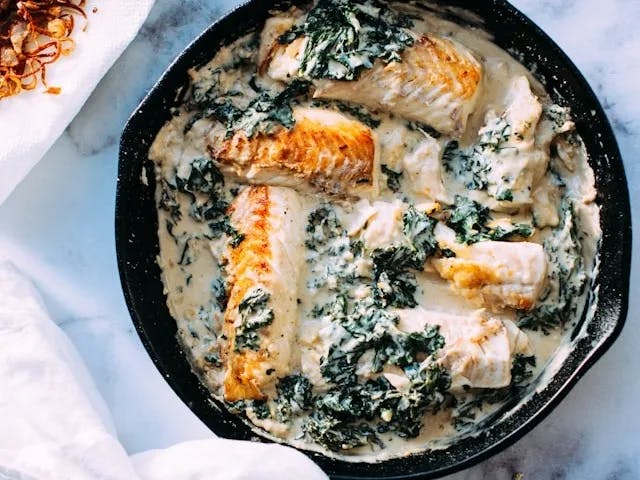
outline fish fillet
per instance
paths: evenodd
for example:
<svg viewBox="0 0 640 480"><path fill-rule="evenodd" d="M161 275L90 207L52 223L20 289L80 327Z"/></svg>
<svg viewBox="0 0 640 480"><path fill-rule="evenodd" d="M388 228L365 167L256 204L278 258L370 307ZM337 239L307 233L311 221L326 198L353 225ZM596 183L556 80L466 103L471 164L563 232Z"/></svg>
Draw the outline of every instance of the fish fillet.
<svg viewBox="0 0 640 480"><path fill-rule="evenodd" d="M430 311L420 308L396 311L400 318L399 328L407 332L420 331L424 329L425 324L438 325L445 340L445 345L438 360L451 374L452 390L458 390L465 387L478 388L501 388L510 384L512 356L517 353L528 352L530 348L526 335L511 322L492 318L481 311L466 315L454 315L442 312ZM513 341L514 336L518 336L519 344ZM511 323L508 327L505 323Z"/></svg>
<svg viewBox="0 0 640 480"><path fill-rule="evenodd" d="M483 241L469 246L460 245L454 248L457 257L435 259L431 262L441 277L449 281L453 289L478 305L496 310L508 307L520 310L532 310L545 285L547 269L547 260L542 246L536 243L527 242Z"/></svg>
<svg viewBox="0 0 640 480"><path fill-rule="evenodd" d="M223 172L254 184L265 184L287 186L298 189L307 186L332 194L365 194L376 189L376 143L374 134L368 127L337 112L319 109L298 107L294 109L295 124L290 130L282 129L271 135L258 135L249 139L243 131L236 132L230 139L218 134L210 134L208 141L209 152Z"/></svg>
<svg viewBox="0 0 640 480"><path fill-rule="evenodd" d="M232 226L245 237L236 248L229 246L225 255L227 263L228 302L224 317L225 321L224 332L227 339L227 346L224 357L226 368L224 383L224 396L227 401L267 398L272 395L275 382L290 373L297 363L294 345L297 333L297 287L301 275L300 270L304 263L304 248L303 244L305 219L301 212L300 198L294 190L281 187L251 186L244 189L232 203L230 219ZM265 307L272 311L272 322L257 330L259 342L256 349L238 348L237 331L242 322L241 302L258 291L266 292L269 297Z"/></svg>
<svg viewBox="0 0 640 480"><path fill-rule="evenodd" d="M386 63L377 61L371 69L363 71L357 80L347 81L314 80L315 90L314 97L319 98L341 100L362 104L372 109L387 111L407 119L424 123L445 134L460 137L465 130L467 119L474 109L479 95L483 73L482 66L470 51L455 41L431 35L424 35L402 53L402 61ZM299 38L287 45L275 45L262 62L269 65L262 68L271 79L287 82L297 77L302 56L307 43L305 38Z"/></svg>

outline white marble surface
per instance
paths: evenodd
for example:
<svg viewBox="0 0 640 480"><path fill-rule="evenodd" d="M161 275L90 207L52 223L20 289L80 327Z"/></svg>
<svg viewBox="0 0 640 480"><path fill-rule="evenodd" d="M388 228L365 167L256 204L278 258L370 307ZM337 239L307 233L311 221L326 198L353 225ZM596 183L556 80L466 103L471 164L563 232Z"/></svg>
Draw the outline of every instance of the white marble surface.
<svg viewBox="0 0 640 480"><path fill-rule="evenodd" d="M100 84L78 116L40 163L0 208L0 248L38 285L53 316L77 345L110 408L121 440L130 453L209 436L210 432L173 393L150 361L135 332L122 298L115 258L113 219L118 137L128 115L171 60L202 29L236 2L196 0L159 0L138 37ZM618 341L546 420L519 442L486 462L447 478L454 480L482 478L508 480L521 471L527 479L589 479L630 480L640 478L640 379L640 357L636 352L640 341L640 288L640 229L640 65L640 0L515 0L515 4L552 36L577 64L595 90L613 123L622 152L631 191L635 243L629 314L626 327Z"/></svg>

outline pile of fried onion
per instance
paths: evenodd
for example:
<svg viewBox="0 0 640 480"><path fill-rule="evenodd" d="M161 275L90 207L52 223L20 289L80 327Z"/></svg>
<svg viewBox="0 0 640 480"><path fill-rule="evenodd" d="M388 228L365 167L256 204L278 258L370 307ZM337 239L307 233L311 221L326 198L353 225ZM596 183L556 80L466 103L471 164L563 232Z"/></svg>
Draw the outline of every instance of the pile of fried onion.
<svg viewBox="0 0 640 480"><path fill-rule="evenodd" d="M56 61L60 56L69 54L75 45L70 36L74 28L74 15L80 15L86 19L84 8L86 0L0 0L0 100L27 90L34 90L40 81L46 88L46 66ZM45 91L55 94L61 92L58 87L50 87Z"/></svg>

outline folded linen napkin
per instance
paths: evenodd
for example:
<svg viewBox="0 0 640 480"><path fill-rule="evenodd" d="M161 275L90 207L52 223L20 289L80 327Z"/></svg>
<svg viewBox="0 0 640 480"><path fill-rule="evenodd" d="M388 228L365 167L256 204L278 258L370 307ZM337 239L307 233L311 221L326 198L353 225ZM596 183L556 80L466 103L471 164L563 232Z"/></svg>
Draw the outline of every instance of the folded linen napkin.
<svg viewBox="0 0 640 480"><path fill-rule="evenodd" d="M129 458L118 440L107 409L74 347L63 332L50 319L35 288L9 262L0 258L0 480L193 480L276 479L289 478L319 480L327 478L317 466L301 453L285 446L227 440L216 438L182 443L166 449L144 452Z"/></svg>
<svg viewBox="0 0 640 480"><path fill-rule="evenodd" d="M77 45L71 55L59 59L47 69L47 83L51 86L61 87L61 94L55 95L42 93L45 89L41 84L33 91L23 93L0 101L0 204L4 201L19 182L25 177L61 134L78 112L100 80L136 35L152 7L154 0L127 0L107 1L89 0L85 9L88 19L87 30L83 31L84 21L78 17L72 37Z"/></svg>

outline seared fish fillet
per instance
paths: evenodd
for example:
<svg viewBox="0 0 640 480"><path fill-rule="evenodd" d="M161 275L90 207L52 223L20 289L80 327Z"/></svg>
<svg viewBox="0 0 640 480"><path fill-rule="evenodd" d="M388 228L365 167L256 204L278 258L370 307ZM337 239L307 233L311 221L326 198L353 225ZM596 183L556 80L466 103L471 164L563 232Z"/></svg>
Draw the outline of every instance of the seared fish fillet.
<svg viewBox="0 0 640 480"><path fill-rule="evenodd" d="M478 388L500 388L509 385L511 378L512 355L530 351L528 340L525 334L511 322L492 318L480 311L466 316L426 310L421 308L396 311L400 317L399 329L410 332L424 329L425 324L438 325L445 340L445 345L438 361L451 372L452 390L459 390L465 387ZM519 339L518 343L514 342L515 336Z"/></svg>
<svg viewBox="0 0 640 480"><path fill-rule="evenodd" d="M236 198L231 206L231 224L244 238L236 248L230 246L226 253L227 267L228 302L224 317L225 323L224 332L228 342L224 357L226 368L224 383L224 398L230 402L247 399L263 399L271 395L276 380L290 373L296 364L293 345L297 334L297 287L300 277L300 265L304 266L304 248L303 244L305 219L301 212L300 200L296 192L288 188L261 186L251 186L244 189ZM238 335L256 335L253 348ZM253 330L245 328L248 323L261 321L267 324Z"/></svg>
<svg viewBox="0 0 640 480"><path fill-rule="evenodd" d="M544 287L547 273L547 260L542 246L536 243L523 242L483 241L472 245L447 246L455 251L457 257L433 259L432 264L441 277L449 281L453 289L480 306L498 310L507 307L523 310L529 310L533 308Z"/></svg>
<svg viewBox="0 0 640 480"><path fill-rule="evenodd" d="M402 55L402 61L386 64L380 61L354 81L314 81L316 88L314 97L347 101L361 104L375 110L379 109L429 125L442 133L458 137L464 132L467 120L474 108L479 94L482 75L482 66L468 49L454 41L429 34L416 40L413 46L406 49ZM305 38L300 38L288 45L278 45L271 49L263 61L269 67L263 68L269 77L286 82L298 76L300 61L307 43Z"/></svg>
<svg viewBox="0 0 640 480"><path fill-rule="evenodd" d="M374 176L377 169L375 164L376 148L374 134L368 127L337 112L310 108L295 108L293 113L296 122L291 130L283 129L272 135L258 135L249 139L243 131L236 132L231 138L225 139L223 135L212 133L208 139L208 148L212 157L219 165L222 171L254 184L265 184L287 186L298 188L307 184L322 191L333 194L356 194L365 193L374 189L377 183Z"/></svg>

